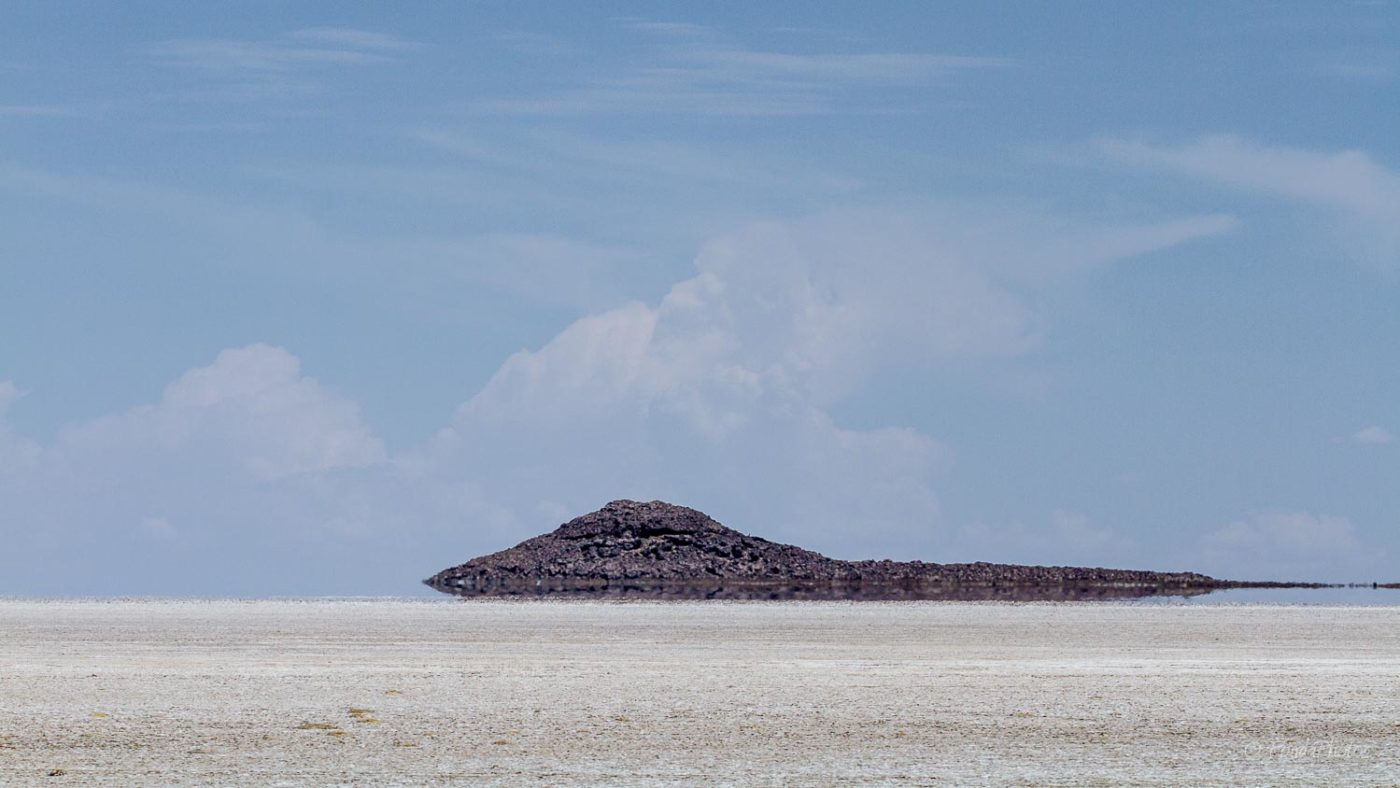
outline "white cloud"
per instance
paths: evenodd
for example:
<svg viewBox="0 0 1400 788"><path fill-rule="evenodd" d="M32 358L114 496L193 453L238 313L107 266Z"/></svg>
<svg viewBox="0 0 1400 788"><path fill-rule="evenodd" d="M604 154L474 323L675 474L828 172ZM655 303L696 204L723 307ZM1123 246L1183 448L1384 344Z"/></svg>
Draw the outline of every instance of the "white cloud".
<svg viewBox="0 0 1400 788"><path fill-rule="evenodd" d="M1400 268L1400 175L1358 150L1323 152L1279 146L1262 145L1232 136L1211 136L1177 147L1157 146L1138 141L1107 139L1098 141L1099 148L1112 159L1131 165L1166 169L1235 188L1302 202L1329 210L1338 219L1340 236L1368 259L1387 269Z"/></svg>
<svg viewBox="0 0 1400 788"><path fill-rule="evenodd" d="M491 488L518 510L538 500L556 511L581 511L611 497L667 498L702 507L737 527L825 549L850 550L851 533L863 530L868 547L906 551L933 538L938 522L937 500L931 486L944 453L932 439L904 428L861 431L840 428L815 404L801 382L802 348L783 348L785 338L748 334L755 304L741 298L741 286L708 273L676 286L657 308L635 303L577 321L540 350L514 355L480 393L463 405L450 428L439 436L430 465L457 467L456 476L490 479ZM762 316L766 326L791 338L794 304L770 303L776 314ZM772 287L750 295L759 301L782 295Z"/></svg>
<svg viewBox="0 0 1400 788"><path fill-rule="evenodd" d="M333 562L360 509L360 486L388 474L385 449L362 422L357 407L301 373L297 359L281 348L255 345L223 352L211 365L191 370L169 385L158 402L65 428L48 446L30 445L28 456L0 476L0 537L8 547L0 561L0 575L18 587L46 593L130 592L165 593L291 591L301 583L350 590ZM395 535L391 531L357 545L368 552L357 567L382 560ZM0 434L0 464L14 454ZM384 506L402 505L403 496L390 495Z"/></svg>
<svg viewBox="0 0 1400 788"><path fill-rule="evenodd" d="M712 27L693 23L670 21L652 21L636 19L622 19L624 27L636 31L680 38L693 38L708 37L718 32Z"/></svg>
<svg viewBox="0 0 1400 788"><path fill-rule="evenodd" d="M657 183L713 183L746 190L762 189L787 191L795 188L825 194L836 192L848 193L860 185L856 180L820 170L807 163L784 159L769 153L758 155L751 152L670 142L630 141L622 144L601 139L552 133L534 136L540 147L532 154L537 157L542 154L568 160L570 169L593 167L611 174L651 180Z"/></svg>
<svg viewBox="0 0 1400 788"><path fill-rule="evenodd" d="M579 51L577 46L558 36L532 31L513 30L497 32L493 37L507 48L517 53L539 58L544 57L552 58L573 55Z"/></svg>
<svg viewBox="0 0 1400 788"><path fill-rule="evenodd" d="M875 88L908 86L957 72L1008 68L1017 62L1003 57L907 52L807 53L760 51L716 42L710 29L691 25L633 21L626 26L638 32L660 35L667 42L656 61L624 75L597 79L572 91L546 96L505 98L476 104L477 111L504 114L569 114L637 112L760 116L821 114L835 111L839 95Z"/></svg>
<svg viewBox="0 0 1400 788"><path fill-rule="evenodd" d="M679 283L655 306L633 303L579 320L539 350L517 353L458 413L423 463L429 467L456 466L456 476L492 479L491 488L519 499L515 508L543 499L552 510L575 511L616 495L688 501L749 530L827 550L876 554L928 555L941 521L934 483L947 454L932 438L907 429L850 430L835 424L824 407L881 365L969 355L1016 353L1029 346L1025 307L956 261L924 249L897 231L901 222L856 215L829 215L810 222L758 225L707 245L696 258L697 276Z"/></svg>
<svg viewBox="0 0 1400 788"><path fill-rule="evenodd" d="M47 446L25 444L0 431L0 503L1 576L33 592L340 593L408 591L417 578L481 552L499 549L616 497L663 498L700 507L737 528L848 557L933 558L945 554L948 539L936 489L950 454L935 438L901 426L856 429L837 423L829 409L882 368L1022 353L1036 345L1036 316L1007 281L1023 282L1020 263L993 264L972 237L941 238L953 220L932 210L906 213L836 212L797 222L757 224L707 244L696 257L695 272L655 303L630 303L577 320L540 348L512 355L429 444L392 456L364 423L355 404L302 373L298 359L280 348L258 345L227 351L169 384L157 402L67 428ZM1071 514L1053 522L1058 538L1110 553L1116 543ZM1083 265L1161 245L1159 234L1148 230L1140 243L1105 242ZM1051 222L1031 225L1048 249L1066 231L1092 241L1091 227ZM1051 266L1061 276L1082 269L1071 253ZM8 383L0 388L0 411L18 395ZM1099 228L1110 239L1125 228Z"/></svg>
<svg viewBox="0 0 1400 788"><path fill-rule="evenodd" d="M414 42L383 33L341 28L310 28L293 32L279 39L260 40L212 39L177 39L160 42L148 48L149 54L166 63L216 72L273 74L301 67L361 65L387 62L393 59L389 53L421 46Z"/></svg>
<svg viewBox="0 0 1400 788"><path fill-rule="evenodd" d="M218 462L229 471L247 472L263 480L339 468L363 467L385 461L385 448L361 421L357 406L330 393L314 379L300 375L299 361L285 350L262 344L222 352L211 366L191 370L167 387L160 402L63 430L54 450L67 461L94 460L121 465L124 455L187 457L199 462ZM109 474L116 469L92 468L95 474Z"/></svg>
<svg viewBox="0 0 1400 788"><path fill-rule="evenodd" d="M1015 65L1015 61L1008 58L915 53L803 54L756 51L733 47L702 47L689 54L698 62L707 64L718 73L725 73L735 81L760 81L790 79L815 79L854 83L884 83L917 82L932 77L960 70L974 69L1003 68Z"/></svg>
<svg viewBox="0 0 1400 788"><path fill-rule="evenodd" d="M492 479L492 486L528 501L549 495L552 508L567 512L616 495L671 498L714 509L737 526L835 552L928 557L945 544L935 484L948 452L930 437L904 428L853 430L836 425L826 410L884 367L932 364L946 359L1014 355L1036 346L1036 333L1028 306L975 265L959 239L939 241L944 223L936 213L891 215L868 212L831 212L808 221L758 224L707 244L696 258L697 275L679 283L655 306L636 302L579 320L542 348L513 355L478 394L463 405L422 464L427 467L457 466L459 477ZM1100 532L1065 515L1054 522L1058 533L1105 556L1122 545L1094 540ZM1146 231L1139 243L1105 242L1088 257L1150 250L1164 243L1160 233ZM1123 228L1100 228L1107 238L1119 239ZM1061 273L1076 269L1069 260L1055 261ZM1202 231L1194 226L1175 235L1189 239ZM1086 227L1073 228L1083 238L1095 237Z"/></svg>
<svg viewBox="0 0 1400 788"><path fill-rule="evenodd" d="M384 56L356 49L324 47L310 47L264 42L212 40L171 40L152 47L150 53L167 62L213 71L240 71L267 72L284 71L297 66L314 65L357 65L385 61Z"/></svg>
<svg viewBox="0 0 1400 788"><path fill-rule="evenodd" d="M256 345L224 352L208 367L192 370L166 389L162 402L151 414L127 414L133 420L151 419L135 428L142 433L173 431L190 438L203 430L218 431L227 439L241 443L250 470L266 478L346 467L365 467L385 460L385 448L361 421L358 406L333 394L312 378L301 375L299 361L284 349L263 345Z"/></svg>
<svg viewBox="0 0 1400 788"><path fill-rule="evenodd" d="M165 517L147 517L140 522L140 531L146 536L155 539L170 539L178 537L178 532Z"/></svg>
<svg viewBox="0 0 1400 788"><path fill-rule="evenodd" d="M386 33L348 28L324 27L317 27L298 30L290 34L290 38L315 41L347 47L368 50L395 50L416 48L422 44Z"/></svg>
<svg viewBox="0 0 1400 788"><path fill-rule="evenodd" d="M636 304L578 321L542 350L513 357L469 406L499 399L511 409L562 419L573 405L559 402L572 394L586 408L634 394L655 408L657 399L718 431L735 428L752 401L779 390L821 406L840 396L874 369L893 363L921 363L957 357L1018 354L1035 344L1027 307L948 250L924 244L914 219L862 213L832 213L807 222L759 224L706 245L696 258L697 276L677 284L655 308Z"/></svg>
<svg viewBox="0 0 1400 788"><path fill-rule="evenodd" d="M788 155L758 152L710 141L701 144L635 140L623 143L590 136L543 130L516 135L508 148L457 131L431 128L409 129L408 136L435 149L452 154L471 166L548 175L567 168L576 191L574 208L597 209L596 190L642 189L663 194L666 205L679 198L687 207L698 203L697 190L711 190L703 199L721 201L724 213L739 213L757 203L781 201L791 207L794 196L800 196L799 204L827 204L834 195L849 195L861 188L863 182L792 153ZM400 177L388 182L380 177L384 171L356 173L357 184L378 183L420 200L425 196L459 203L467 196L461 176L453 178L450 171L438 166L429 172L400 171ZM538 204L564 198L559 191L536 191L531 194L520 192L511 196ZM687 221L713 223L713 215L694 214ZM492 186L492 192L509 186L502 182ZM522 189L520 178L515 178L513 189Z"/></svg>
<svg viewBox="0 0 1400 788"><path fill-rule="evenodd" d="M1219 573L1223 568L1230 579L1320 582L1370 581L1370 573L1383 565L1384 556L1364 548L1351 522L1344 517L1303 511L1266 513L1227 524L1203 537L1198 545L1205 564Z"/></svg>
<svg viewBox="0 0 1400 788"><path fill-rule="evenodd" d="M873 367L896 362L916 363L964 356L1017 354L1036 342L1027 307L969 263L953 246L928 242L915 217L885 217L870 213L830 213L805 223L758 225L740 235L707 244L697 259L700 277L679 287L670 306L693 328L710 320L705 336L722 327L745 342L737 351L748 369L774 372L812 392L843 389L842 381L861 377Z"/></svg>
<svg viewBox="0 0 1400 788"><path fill-rule="evenodd" d="M53 105L34 105L0 105L0 118L32 118L55 117L71 117L78 114L77 110L71 106Z"/></svg>
<svg viewBox="0 0 1400 788"><path fill-rule="evenodd" d="M1032 287L1084 273L1120 261L1232 232L1239 224L1233 216L1222 214L1196 215L1146 222L1111 225L1074 219L1037 204L940 204L905 223L914 241L928 248L944 249L964 261L966 265L1007 284Z"/></svg>
<svg viewBox="0 0 1400 788"><path fill-rule="evenodd" d="M1377 425L1373 425L1364 428L1356 432L1352 437L1353 441L1357 443L1364 444L1383 445L1392 443L1395 439L1394 435L1383 427Z"/></svg>
<svg viewBox="0 0 1400 788"><path fill-rule="evenodd" d="M1392 81L1400 74L1400 58L1394 52L1380 51L1347 51L1319 63L1318 68L1320 73L1348 81L1374 84Z"/></svg>

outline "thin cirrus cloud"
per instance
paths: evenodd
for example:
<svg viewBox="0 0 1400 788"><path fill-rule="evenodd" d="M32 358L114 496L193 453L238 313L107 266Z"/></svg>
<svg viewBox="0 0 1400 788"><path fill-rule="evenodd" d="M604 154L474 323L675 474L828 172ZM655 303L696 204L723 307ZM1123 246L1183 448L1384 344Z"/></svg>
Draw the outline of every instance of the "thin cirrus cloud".
<svg viewBox="0 0 1400 788"><path fill-rule="evenodd" d="M708 64L716 75L726 75L734 81L751 80L757 82L784 80L827 80L844 83L896 83L921 80L961 70L1010 67L1016 62L1008 58L937 54L901 53L874 53L809 55L748 50L737 48L702 48L693 51L689 56L698 63Z"/></svg>
<svg viewBox="0 0 1400 788"><path fill-rule="evenodd" d="M409 40L386 33L348 28L326 27L317 27L298 30L288 34L292 38L367 50L401 50L422 47L421 43Z"/></svg>
<svg viewBox="0 0 1400 788"><path fill-rule="evenodd" d="M1265 145L1234 136L1208 136L1182 146L1161 146L1139 141L1107 138L1097 141L1097 148L1111 160L1132 166L1171 171L1223 186L1297 202L1329 211L1336 219L1338 235L1365 258L1384 270L1400 270L1400 174L1380 163L1362 150L1320 151L1291 147Z"/></svg>
<svg viewBox="0 0 1400 788"><path fill-rule="evenodd" d="M567 166L578 180L620 181L668 187L692 188L695 184L743 187L749 195L761 190L786 195L796 188L804 194L846 194L860 188L860 181L806 162L786 159L778 154L758 154L674 141L639 141L622 144L600 138L553 132L540 132L518 135L509 146L489 143L452 129L422 128L406 131L407 136L429 147L478 164L542 173Z"/></svg>
<svg viewBox="0 0 1400 788"><path fill-rule="evenodd" d="M574 90L542 96L511 97L478 102L471 107L477 113L511 115L577 115L597 113L662 113L749 116L814 115L835 112L840 96L858 89L911 87L956 72L1007 68L1017 63L1011 58L937 53L883 52L843 53L799 53L766 51L713 42L708 28L680 23L631 22L625 26L637 32L668 39L657 58L624 74L582 85Z"/></svg>
<svg viewBox="0 0 1400 788"><path fill-rule="evenodd" d="M1378 425L1371 425L1360 430L1353 434L1352 439L1355 443L1374 445L1386 445L1395 441L1395 436L1387 429Z"/></svg>
<svg viewBox="0 0 1400 788"><path fill-rule="evenodd" d="M0 105L0 118L37 118L60 117L71 117L80 113L73 107L58 105Z"/></svg>
<svg viewBox="0 0 1400 788"><path fill-rule="evenodd" d="M686 22L649 20L641 19L626 19L620 20L624 27L636 31L680 38L698 38L710 36L716 32L714 28L706 25Z"/></svg>
<svg viewBox="0 0 1400 788"><path fill-rule="evenodd" d="M264 40L214 39L177 39L160 42L148 48L148 53L162 62L212 72L247 73L278 73L309 66L347 66L389 62L394 59L393 53L422 46L416 42L383 33L341 28L310 28L291 32L279 38Z"/></svg>
<svg viewBox="0 0 1400 788"><path fill-rule="evenodd" d="M1318 71L1324 75L1353 82L1374 83L1381 83L1393 81L1400 75L1400 56L1393 52L1383 51L1357 52L1353 51L1338 54L1319 63Z"/></svg>

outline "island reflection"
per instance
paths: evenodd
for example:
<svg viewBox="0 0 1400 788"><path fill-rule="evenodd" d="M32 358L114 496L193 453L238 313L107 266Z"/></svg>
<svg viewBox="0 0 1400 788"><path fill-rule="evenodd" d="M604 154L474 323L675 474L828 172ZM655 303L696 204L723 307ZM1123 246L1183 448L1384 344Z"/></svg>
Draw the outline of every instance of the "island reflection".
<svg viewBox="0 0 1400 788"><path fill-rule="evenodd" d="M1010 586L1006 585L950 586L845 585L788 583L761 584L717 582L652 583L582 581L574 583L501 583L482 590L462 589L440 589L457 596L467 598L532 598L636 600L833 601L995 601L1018 602L1061 601L1105 601L1176 597L1183 598L1206 595L1217 589L1194 587L1045 586Z"/></svg>

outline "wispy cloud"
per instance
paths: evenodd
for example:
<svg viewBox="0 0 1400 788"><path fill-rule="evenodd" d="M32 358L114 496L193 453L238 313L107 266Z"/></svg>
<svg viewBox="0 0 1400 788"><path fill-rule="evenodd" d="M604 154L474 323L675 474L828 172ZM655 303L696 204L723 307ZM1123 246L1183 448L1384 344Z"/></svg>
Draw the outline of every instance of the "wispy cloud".
<svg viewBox="0 0 1400 788"><path fill-rule="evenodd" d="M1364 428L1356 432L1352 437L1353 441L1360 444L1383 445L1393 443L1396 437L1385 428L1378 425L1373 425Z"/></svg>
<svg viewBox="0 0 1400 788"><path fill-rule="evenodd" d="M1099 139L1097 148L1110 159L1129 165L1164 169L1233 188L1299 202L1331 210L1340 221L1344 238L1385 269L1400 268L1400 174L1382 165L1361 150L1319 151L1288 147L1263 145L1233 136L1210 136L1176 148L1120 139Z"/></svg>
<svg viewBox="0 0 1400 788"><path fill-rule="evenodd" d="M787 79L808 80L830 80L841 83L890 83L913 82L959 70L1008 67L1014 63L1010 59L941 54L893 53L835 54L812 55L756 51L733 48L699 48L691 55L696 62L709 65L717 75L726 75L734 81L770 81Z"/></svg>
<svg viewBox="0 0 1400 788"><path fill-rule="evenodd" d="M367 50L401 50L422 47L421 43L385 33L346 28L326 27L318 27L299 30L290 34L291 38Z"/></svg>
<svg viewBox="0 0 1400 788"><path fill-rule="evenodd" d="M53 105L0 105L0 118L32 118L55 117L72 117L79 114L75 108L69 106Z"/></svg>
<svg viewBox="0 0 1400 788"><path fill-rule="evenodd" d="M462 133L435 128L417 128L406 132L409 137L434 148L470 159L488 161L498 160L503 156L502 149Z"/></svg>
<svg viewBox="0 0 1400 788"><path fill-rule="evenodd" d="M457 131L434 128L420 128L407 132L410 137L429 146L473 161L526 171L545 172L567 166L576 178L642 181L658 183L704 183L784 190L794 188L825 194L850 192L861 185L856 179L773 156L757 156L737 150L700 146L670 141L635 141L623 143L600 138L553 133L535 133L516 137L511 148L491 144Z"/></svg>
<svg viewBox="0 0 1400 788"><path fill-rule="evenodd" d="M1390 82L1400 76L1400 65L1395 57L1373 56L1369 57L1345 57L1325 61L1319 65L1319 71L1325 75L1355 82L1372 83Z"/></svg>
<svg viewBox="0 0 1400 788"><path fill-rule="evenodd" d="M351 49L293 46L262 42L215 40L176 40L162 43L152 48L153 54L171 63L214 71L282 71L301 65L341 65L379 62L385 59L382 55Z"/></svg>
<svg viewBox="0 0 1400 788"><path fill-rule="evenodd" d="M689 37L708 36L715 32L714 28L708 26L686 22L648 20L627 18L618 20L627 28L635 31L679 37Z"/></svg>
<svg viewBox="0 0 1400 788"><path fill-rule="evenodd" d="M605 112L772 116L821 114L835 111L840 96L851 91L909 86L956 72L1005 68L1016 64L1009 58L933 53L887 52L834 53L798 53L755 50L716 42L709 28L684 23L629 21L624 24L635 32L662 37L666 42L657 58L629 73L592 80L572 90L548 95L501 98L478 103L472 108L481 113L508 114L572 115Z"/></svg>
<svg viewBox="0 0 1400 788"><path fill-rule="evenodd" d="M494 38L509 49L521 54L534 56L551 57L574 54L579 51L574 45L557 36L531 31L512 30L495 34Z"/></svg>
<svg viewBox="0 0 1400 788"><path fill-rule="evenodd" d="M292 32L277 39L263 40L214 39L177 39L160 42L150 47L149 53L163 62L215 72L256 73L268 74L288 71L299 67L360 65L392 61L392 52L416 47L417 43L382 33L340 28L311 28Z"/></svg>

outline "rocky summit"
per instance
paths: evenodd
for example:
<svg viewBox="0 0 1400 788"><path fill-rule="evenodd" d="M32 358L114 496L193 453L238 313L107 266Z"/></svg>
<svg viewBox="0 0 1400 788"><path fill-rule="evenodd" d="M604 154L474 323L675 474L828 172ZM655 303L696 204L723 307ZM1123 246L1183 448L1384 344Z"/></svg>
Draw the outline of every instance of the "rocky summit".
<svg viewBox="0 0 1400 788"><path fill-rule="evenodd" d="M441 572L423 582L443 592L463 596L525 596L529 595L616 596L663 598L812 599L1073 599L1199 594L1234 584L1199 574L1089 568L992 564L988 563L946 564L881 560L841 561L795 546L776 543L725 527L700 511L667 503L618 500L507 550L479 557Z"/></svg>

